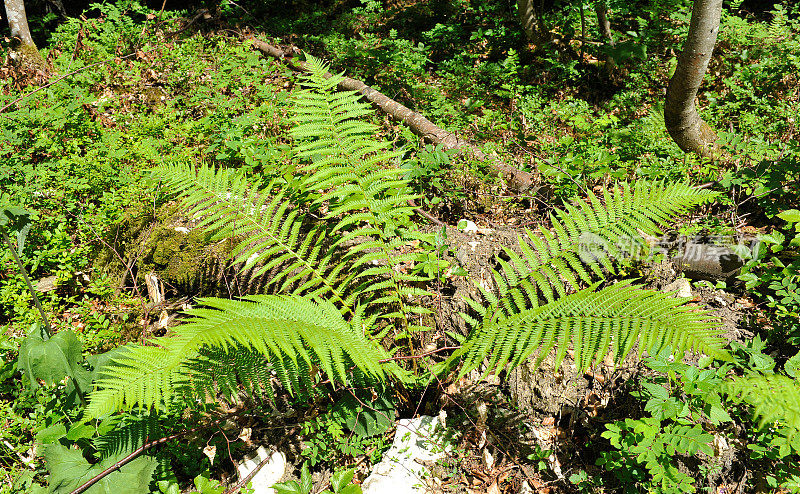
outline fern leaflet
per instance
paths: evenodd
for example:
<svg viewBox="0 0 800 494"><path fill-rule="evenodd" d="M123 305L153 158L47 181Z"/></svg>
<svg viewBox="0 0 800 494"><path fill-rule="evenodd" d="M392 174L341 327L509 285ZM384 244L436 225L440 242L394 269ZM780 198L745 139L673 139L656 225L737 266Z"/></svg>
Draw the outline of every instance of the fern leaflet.
<svg viewBox="0 0 800 494"><path fill-rule="evenodd" d="M303 185L308 190L321 191L316 203L329 205L326 219L337 221L332 231L343 233L336 245L350 245L349 253L357 259L352 267L369 266L356 276L360 283L357 292L370 293L380 290L381 294L365 301L369 306L395 306L396 310L383 314L386 319L399 318L406 329L418 329L409 325L409 314L428 311L409 305L406 301L429 293L412 285L429 279L402 271L399 267L413 259L413 255L399 253L399 248L415 236L415 228L410 219L414 213L408 202L419 197L412 193L403 170L395 166L403 151L389 149L390 143L375 138L378 128L370 123L359 120L373 112L356 91L335 92L335 88L343 77L336 75L328 77L328 67L319 60L309 56L308 62L312 72L304 80L305 89L296 95L294 110L295 127L290 131L297 143L297 157L309 159L299 170L309 175Z"/></svg>
<svg viewBox="0 0 800 494"><path fill-rule="evenodd" d="M610 350L617 363L626 357L638 342L639 354L644 350L656 352L668 346L679 352L689 350L700 351L720 359L729 359L728 355L723 348L727 343L715 329L716 323L707 313L698 312L684 305L684 301L661 293L632 286L626 282L597 290L597 284L553 301L509 316L486 321L472 331L461 348L451 356L449 365L462 360L461 376L477 368L488 358L486 373L499 372L505 368L518 366L534 352L538 353L537 366L553 348L557 347L556 365L560 364L571 344L574 350L574 358L579 371L586 369L593 361L601 361Z"/></svg>
<svg viewBox="0 0 800 494"><path fill-rule="evenodd" d="M312 369L319 369L333 383L347 383L351 369L357 369L362 379L377 383L385 382L390 374L402 378L402 372L396 365L379 363L388 356L383 349L374 345L365 338L363 332L343 319L337 308L331 303L295 297L263 295L236 301L211 298L199 300L206 307L189 310L190 322L176 328L176 336L152 339L149 346L127 345L113 359L113 364L104 367L86 412L91 416L99 417L117 410L138 406L145 408L162 408L186 390L196 390L199 383L210 380L203 373L212 372L207 366L190 365L206 350L232 350L240 347L264 356L285 387L292 393L314 386ZM251 381L260 380L260 368L251 370L256 375Z"/></svg>
<svg viewBox="0 0 800 494"><path fill-rule="evenodd" d="M785 431L788 442L796 453L800 453L800 384L794 379L777 374L740 377L725 383L725 390L735 401L747 403L754 407L754 415L760 418L760 427L770 423L777 423L785 427Z"/></svg>
<svg viewBox="0 0 800 494"><path fill-rule="evenodd" d="M589 193L588 201L578 200L551 215L552 231L540 227L537 233L526 229L526 237L518 239L522 257L509 248L505 250L510 261L499 260L501 270L493 274L499 296L481 288L482 295L490 304L485 308L474 302L470 304L485 320L511 314L539 305L541 296L548 303L567 293L567 288L578 291L582 283L590 283L594 277L603 278L603 269L614 273L614 262L639 253L647 248L641 234L652 235L660 232L659 226L669 222L674 216L714 197L715 193L695 188L685 184L672 184L639 182L632 188L626 184L610 192L604 191L602 202L596 195Z"/></svg>

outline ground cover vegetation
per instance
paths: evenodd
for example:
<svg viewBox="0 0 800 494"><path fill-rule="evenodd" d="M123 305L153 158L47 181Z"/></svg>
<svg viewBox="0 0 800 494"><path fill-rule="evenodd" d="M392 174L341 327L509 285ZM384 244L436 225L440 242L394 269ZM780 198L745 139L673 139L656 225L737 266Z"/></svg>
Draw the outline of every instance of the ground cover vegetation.
<svg viewBox="0 0 800 494"><path fill-rule="evenodd" d="M3 41L0 86L0 492L246 492L234 473L243 455L266 443L286 452L295 474L279 492L358 492L365 476L391 443L395 418L446 411L458 431L449 437L449 457L431 468L433 492L519 492L525 482L533 492L794 492L800 490L800 388L796 381L800 360L800 153L796 120L800 112L800 11L793 3L723 1L719 35L697 102L702 118L717 133L716 152L704 157L681 151L664 127L664 95L689 29L690 1L498 2L493 0L416 2L366 0L349 2L214 2L185 6L122 1L65 6L60 2L26 4L31 35ZM489 160L435 146L374 109L356 93L337 90L340 73L356 78L481 148ZM681 274L671 249L690 238L705 246L722 238L743 262L735 274L693 277L689 299L660 291ZM492 159L533 174L535 184L521 192L492 172ZM253 49L253 36L306 63L304 74ZM539 399L524 401L516 390L542 368L557 385L535 389ZM21 63L19 41L36 41L42 61ZM518 13L532 11L534 30L527 33Z"/></svg>

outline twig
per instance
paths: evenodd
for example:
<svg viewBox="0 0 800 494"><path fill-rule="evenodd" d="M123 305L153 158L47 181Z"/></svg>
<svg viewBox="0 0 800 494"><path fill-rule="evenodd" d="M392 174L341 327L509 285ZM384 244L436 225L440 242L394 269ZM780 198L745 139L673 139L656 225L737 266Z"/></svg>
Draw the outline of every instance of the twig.
<svg viewBox="0 0 800 494"><path fill-rule="evenodd" d="M240 491L260 470L272 457L274 453L292 433L296 431L297 427L294 427L292 431L283 436L283 438L277 445L272 448L272 452L257 465L250 473L235 484L226 490L225 490L223 494L234 494Z"/></svg>
<svg viewBox="0 0 800 494"><path fill-rule="evenodd" d="M426 352L416 355L391 357L384 359L379 360L380 363L384 363L392 361L404 360L417 359L427 356L445 351L454 350L461 348L460 346L448 346Z"/></svg>
<svg viewBox="0 0 800 494"><path fill-rule="evenodd" d="M31 469L35 471L37 469L33 463L33 458L27 458L14 448L14 447L8 440L4 439L3 442L9 449L17 455L20 460L26 467ZM35 451L35 445L34 447L34 453ZM31 456L35 456L33 453Z"/></svg>
<svg viewBox="0 0 800 494"><path fill-rule="evenodd" d="M52 329L49 321L38 297L34 289L28 276L27 271L21 261L17 253L17 249L13 244L8 234L5 230L0 230L4 239L10 250L18 266L20 272L23 276L28 288L45 326L45 332L48 338L52 335ZM76 390L78 390L77 382L76 385Z"/></svg>
<svg viewBox="0 0 800 494"><path fill-rule="evenodd" d="M210 15L207 9L201 9L187 24L178 30L167 33L166 35L171 37L181 33L185 31L201 18L207 15L211 16Z"/></svg>
<svg viewBox="0 0 800 494"><path fill-rule="evenodd" d="M156 446L184 436L216 425L232 417L242 414L243 410L225 416L210 423L180 432L151 442L147 442L127 456L98 474L71 492L71 494L79 494L84 492L102 479L125 465L149 449Z"/></svg>
<svg viewBox="0 0 800 494"><path fill-rule="evenodd" d="M445 226L445 223L440 220L431 214L421 208L412 200L408 200L408 204L413 207L415 212L421 216L427 219L438 226Z"/></svg>

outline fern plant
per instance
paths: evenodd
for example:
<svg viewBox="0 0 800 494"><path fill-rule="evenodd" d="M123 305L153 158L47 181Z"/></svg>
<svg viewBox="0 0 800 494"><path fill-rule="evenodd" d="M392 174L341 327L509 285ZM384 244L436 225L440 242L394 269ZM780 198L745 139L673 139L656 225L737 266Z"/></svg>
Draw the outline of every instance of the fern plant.
<svg viewBox="0 0 800 494"><path fill-rule="evenodd" d="M531 306L538 306L541 298L550 303L557 297L566 295L567 289L578 290L582 283L591 283L594 278L605 278L603 270L614 275L614 265L625 258L640 254L649 248L643 237L661 233L660 226L668 224L673 217L713 198L717 194L680 183L672 184L639 182L633 188L626 184L611 191L604 191L602 200L590 192L587 200L577 200L550 215L552 230L542 227L536 232L527 229L525 238L518 239L522 257L509 248L504 250L510 261L498 260L502 270L494 273L498 296L483 288L482 295L490 303L486 307L473 303L472 307L483 317L499 317L517 312Z"/></svg>
<svg viewBox="0 0 800 494"><path fill-rule="evenodd" d="M379 384L408 377L374 341L394 328L399 336L420 327L413 319L428 310L413 302L428 293L418 286L428 279L397 269L412 258L400 249L410 239L425 239L413 224L408 183L396 163L402 155L374 137L377 128L360 120L370 112L353 92L334 92L339 76L329 77L325 64L309 57L312 70L295 102L294 123L299 189L278 180L265 183L248 181L235 171L184 165L163 165L153 173L183 198L191 213L201 219L200 226L216 231L216 238L236 239L235 260L246 266L260 265L260 272L270 274L272 294L235 301L203 299L206 308L190 311L191 322L177 328L174 336L156 339L147 346L125 346L99 379L88 410L94 417L132 406L161 407L176 398L200 394L232 396L241 389L270 391L268 368L291 393L312 387L319 371L333 384ZM580 368L610 352L621 359L639 343L639 351L673 347L676 351L697 350L724 359L723 345L708 314L694 312L675 299L623 283L602 288L593 281L614 269L615 261L643 245L642 233L651 234L675 215L713 196L683 184L637 184L573 203L551 216L552 231L543 228L520 241L521 256L511 251L494 277L499 293L482 290L488 305L469 300L478 317L465 316L475 327L463 344L438 371L461 365L462 375L489 358L489 371L517 365L538 349L540 359L556 346L561 360L572 343ZM604 246L604 254L586 250L587 241Z"/></svg>
<svg viewBox="0 0 800 494"><path fill-rule="evenodd" d="M234 350L242 348L255 351L267 359L248 369L247 381L255 381L252 375L268 363L285 388L293 393L315 386L312 369L319 369L332 383L345 384L349 382L348 373L357 368L369 382L382 383L391 375L402 378L402 372L392 363L380 363L389 357L383 349L372 344L363 334L358 316L353 322L345 321L336 307L329 302L311 300L306 298L264 295L249 297L243 300L200 299L203 308L187 311L191 321L180 326L174 336L155 338L149 346L127 345L113 358L113 365L104 367L97 382L99 389L93 392L86 413L92 417L99 417L116 410L137 407L162 409L175 398L177 393L195 393L199 390L224 391L229 388L216 386L213 377L218 368L211 365L192 365L197 361L204 361L202 349ZM269 380L263 385L269 391Z"/></svg>
<svg viewBox="0 0 800 494"><path fill-rule="evenodd" d="M684 305L684 301L661 293L632 286L625 282L598 289L596 284L546 304L520 311L513 315L500 318L491 317L476 325L460 349L450 359L462 363L461 376L473 370L486 361L486 374L518 366L532 354L538 352L537 366L554 347L558 349L555 366L559 365L571 345L574 350L574 360L579 371L584 371L594 360L601 361L610 351L616 362L622 359L638 344L639 353L646 350L655 355L665 347L676 349L676 353L690 350L703 352L716 358L727 359L728 355L723 349L727 342L715 328L717 323L709 314L696 311Z"/></svg>
<svg viewBox="0 0 800 494"><path fill-rule="evenodd" d="M646 350L656 353L669 346L679 353L689 350L701 351L716 358L729 359L723 348L726 342L718 336L713 319L706 313L690 310L679 300L651 291L623 284L598 289L598 283L582 288L612 272L619 262L648 250L644 235L653 235L675 215L712 198L715 194L683 184L639 183L632 188L624 184L621 188L603 194L603 200L590 193L587 200L577 200L550 215L552 230L542 227L536 233L530 230L519 241L520 254L506 248L507 261L498 258L500 269L492 273L498 294L478 285L486 304L470 299L466 300L477 316L461 314L473 328L463 345L443 368L450 368L462 362L461 375L477 368L488 357L487 373L519 365L533 353L538 351L537 365L554 347L558 348L556 366L560 363L570 345L574 347L576 365L581 371L610 351L617 362L622 359L638 344L639 353Z"/></svg>
<svg viewBox="0 0 800 494"><path fill-rule="evenodd" d="M235 170L213 168L203 165L196 169L186 164L165 164L154 170L153 175L164 182L176 193L181 195L190 215L202 217L197 227L216 232L212 240L231 238L240 240L232 253L234 262L247 268L259 261L263 263L252 276L258 276L268 272L272 275L267 285L277 294L305 295L329 299L338 305L343 313L353 313L356 301L348 286L353 277L342 276L347 264L337 256L324 225L314 225L304 213L302 206L289 200L287 192L275 183L262 184L257 180L249 181Z"/></svg>
<svg viewBox="0 0 800 494"><path fill-rule="evenodd" d="M394 268L413 259L412 255L399 253L400 245L421 236L409 222L414 210L409 202L420 197L410 192L409 181L404 176L405 172L400 166L385 166L398 161L403 151L389 150L390 143L375 139L378 127L361 119L373 112L356 91L335 92L342 77L338 75L330 76L327 65L309 55L310 76L305 80L305 88L295 100L294 125L291 134L297 143L297 156L309 161L299 169L308 176L304 184L305 189L323 191L314 202L329 204L325 219L336 222L333 231L342 233L337 245L350 245L348 252L354 259L351 270L369 264L354 277L362 282L358 291L365 293L382 293L366 303L380 306L381 317L387 320L400 319L406 331L425 329L410 323L409 314L428 312L406 301L429 293L412 285L429 279ZM387 312L386 306L396 308Z"/></svg>
<svg viewBox="0 0 800 494"><path fill-rule="evenodd" d="M800 454L800 386L795 379L777 374L747 376L731 380L725 384L725 390L735 401L747 403L754 407L754 415L760 419L760 426L764 427L768 424L776 424L785 440L780 443L780 455L784 457L794 453Z"/></svg>
<svg viewBox="0 0 800 494"><path fill-rule="evenodd" d="M400 253L400 246L412 240L431 241L410 220L414 208L408 202L419 197L411 193L404 171L396 165L402 153L388 149L390 144L374 139L377 126L358 120L372 112L355 92L335 92L340 76L328 77L328 66L309 56L312 72L304 81L305 89L294 98L294 127L291 133L297 143L295 155L303 161L294 172L301 174L300 195L311 198L305 203L293 202L285 183L249 181L234 170L216 169L204 165L197 169L188 164L166 164L154 170L154 176L183 197L190 213L203 218L199 226L218 232L215 237L240 239L234 253L235 261L244 265L263 264L254 276L269 272L272 277L269 283L275 293L323 297L337 304L344 314L352 314L357 306L371 307L378 316L388 323L383 330L388 332L393 321L400 320L402 333L423 328L411 323L411 316L429 311L408 301L429 294L415 286L430 278L404 272L400 266L413 260L412 253ZM309 211L324 211L321 222L310 221Z"/></svg>

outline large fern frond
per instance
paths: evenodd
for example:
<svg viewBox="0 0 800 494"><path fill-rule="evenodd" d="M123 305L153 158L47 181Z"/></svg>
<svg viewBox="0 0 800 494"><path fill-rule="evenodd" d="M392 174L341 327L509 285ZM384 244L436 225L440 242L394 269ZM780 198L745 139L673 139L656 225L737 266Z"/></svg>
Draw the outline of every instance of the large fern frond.
<svg viewBox="0 0 800 494"><path fill-rule="evenodd" d="M266 272L272 274L267 284L280 294L305 294L315 297L324 297L339 304L344 312L353 312L355 294L348 290L348 281L354 277L345 275L348 264L341 255L337 256L325 229L308 224L299 206L286 199L286 192L273 183L264 185L245 178L235 170L219 169L203 165L197 169L187 164L163 164L152 171L154 177L164 181L169 190L180 194L191 215L203 218L197 227L217 232L215 238L232 238L240 240L232 252L235 262L247 267L259 262L260 266L253 276L258 276Z"/></svg>
<svg viewBox="0 0 800 494"><path fill-rule="evenodd" d="M450 365L462 361L461 376L477 368L486 360L488 373L518 366L534 352L538 354L537 365L553 348L557 347L556 366L562 361L568 349L573 347L575 363L579 370L584 370L594 361L601 361L610 350L616 362L622 361L636 345L640 353L645 350L655 353L668 346L678 353L690 350L702 352L718 358L729 359L728 354L723 349L727 342L715 328L716 324L709 314L684 305L685 301L665 294L632 286L627 283L621 283L597 290L597 284L540 306L524 310L509 316L486 321L473 330L461 348L450 357Z"/></svg>
<svg viewBox="0 0 800 494"><path fill-rule="evenodd" d="M633 188L626 184L611 191L604 191L602 200L590 192L587 200L577 200L550 215L552 230L541 227L536 232L526 229L526 236L519 239L520 255L510 249L505 249L509 261L499 260L501 268L494 275L498 296L481 288L487 306L472 302L472 306L484 320L511 314L539 305L541 299L550 302L567 293L567 289L578 290L582 283L591 283L593 279L603 278L603 270L614 273L615 263L624 258L640 254L649 248L642 236L660 233L660 226L669 223L675 216L713 197L716 193L678 183L674 184L638 182Z"/></svg>
<svg viewBox="0 0 800 494"><path fill-rule="evenodd" d="M778 426L783 427L789 443L796 453L800 453L800 384L794 379L778 374L740 377L725 383L725 390L735 401L744 402L754 407L753 414L759 418L761 427L771 423L777 423Z"/></svg>
<svg viewBox="0 0 800 494"><path fill-rule="evenodd" d="M405 272L399 267L413 259L412 254L402 254L399 249L415 229L410 220L414 210L409 201L419 198L411 190L404 171L396 165L403 152L390 149L390 142L374 138L379 129L362 118L374 112L354 91L337 92L336 88L342 77L328 74L328 66L309 55L308 62L311 72L303 81L304 89L294 97L294 126L291 133L296 142L297 156L308 161L298 169L308 175L303 187L320 192L316 202L328 204L327 219L337 222L332 231L342 233L338 245L348 245L350 254L357 258L353 268L362 268L358 274L360 291L377 295L364 303L375 306L396 307L384 317L402 319L407 327L409 313L424 311L418 307L409 306L407 300L428 293L412 285L429 279Z"/></svg>
<svg viewBox="0 0 800 494"><path fill-rule="evenodd" d="M89 416L98 417L117 410L136 406L160 408L174 399L184 390L197 390L197 382L208 381L208 367L191 365L206 350L230 350L241 347L262 355L285 387L292 393L314 386L312 369L318 369L333 383L345 384L353 370L357 370L361 377L374 383L384 383L390 373L399 378L401 372L397 365L380 363L389 357L384 350L366 339L362 331L344 320L337 308L331 303L295 297L264 295L237 301L211 298L199 300L204 307L190 310L191 321L176 328L175 336L152 339L149 346L128 345L103 369L87 410ZM260 375L260 369L254 369L253 373Z"/></svg>

